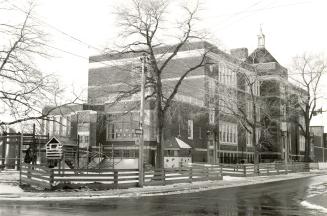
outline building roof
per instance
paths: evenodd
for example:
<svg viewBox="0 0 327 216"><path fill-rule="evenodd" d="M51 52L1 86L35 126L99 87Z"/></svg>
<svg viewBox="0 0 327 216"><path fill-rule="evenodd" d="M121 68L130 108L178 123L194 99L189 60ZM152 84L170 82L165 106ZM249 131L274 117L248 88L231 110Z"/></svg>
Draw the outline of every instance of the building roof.
<svg viewBox="0 0 327 216"><path fill-rule="evenodd" d="M267 63L274 62L278 63L277 61L270 53L265 47L261 47L256 49L247 57L246 62L250 64Z"/></svg>

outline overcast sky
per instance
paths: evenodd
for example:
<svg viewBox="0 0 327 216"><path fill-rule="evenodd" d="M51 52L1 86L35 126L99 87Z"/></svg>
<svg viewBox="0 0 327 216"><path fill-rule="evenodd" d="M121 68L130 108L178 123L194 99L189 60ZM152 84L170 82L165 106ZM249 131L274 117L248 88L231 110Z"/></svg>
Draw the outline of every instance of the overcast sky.
<svg viewBox="0 0 327 216"><path fill-rule="evenodd" d="M219 43L219 48L227 50L232 48L247 47L251 53L257 46L257 36L261 23L266 39L266 47L279 62L286 67L291 63L291 57L304 52L323 53L327 48L326 40L327 36L326 24L327 16L327 0L202 0L201 15L203 26L208 29ZM115 6L119 5L119 0L39 0L34 16L41 20L41 24L49 34L49 44L54 48L49 48L49 53L56 57L49 60L42 61L42 66L46 71L57 73L63 84L70 86L74 85L78 89L87 87L88 55L99 54L105 47L109 47L116 38L117 30L115 22L115 17L112 13ZM16 1L18 7L23 6Z"/></svg>

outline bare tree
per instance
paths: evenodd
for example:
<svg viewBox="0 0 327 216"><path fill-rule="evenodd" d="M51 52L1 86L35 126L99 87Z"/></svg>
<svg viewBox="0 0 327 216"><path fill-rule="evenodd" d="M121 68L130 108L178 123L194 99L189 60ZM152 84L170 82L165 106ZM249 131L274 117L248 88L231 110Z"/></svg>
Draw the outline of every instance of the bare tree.
<svg viewBox="0 0 327 216"><path fill-rule="evenodd" d="M148 74L146 86L151 88L151 94L146 98L152 98L155 102L155 110L157 122L157 148L156 167L163 167L163 132L165 116L167 111L171 105L184 79L193 71L205 65L205 59L206 53L204 52L200 60L192 65L185 65L184 71L180 71L178 80L171 86L165 86L162 80L165 75L169 70L169 65L183 48L187 47L188 43L193 39L203 39L203 34L195 30L195 25L197 20L196 13L198 9L198 4L192 7L184 5L180 8L179 13L178 22L173 23L169 13L170 5L167 0L133 0L131 4L117 10L118 23L122 28L121 35L121 40L125 42L121 49L123 53L145 54L149 59L147 64ZM132 88L134 91L139 89Z"/></svg>
<svg viewBox="0 0 327 216"><path fill-rule="evenodd" d="M256 70L246 70L240 67L238 67L231 72L236 73L237 79L237 89L223 87L219 89L219 105L221 108L220 115L230 115L234 117L240 124L244 128L247 133L251 134L251 138L252 144L254 151L254 164L257 166L259 162L259 155L260 145L257 138L257 130L262 128L261 120L260 118L263 112L265 104L263 102L260 97L260 77Z"/></svg>
<svg viewBox="0 0 327 216"><path fill-rule="evenodd" d="M322 98L319 94L319 86L321 79L322 75L327 72L327 64L326 60L319 56L305 54L293 58L292 71L290 74L290 78L294 81L294 84L299 88L292 88L293 91L289 93L290 97L289 102L289 106L292 111L293 115L300 116L297 118L291 118L299 127L302 134L305 138L305 154L304 158L305 162L310 162L310 123L313 117L318 110L317 107L318 100Z"/></svg>
<svg viewBox="0 0 327 216"><path fill-rule="evenodd" d="M0 121L0 126L11 125L31 120L44 119L51 111L47 113L42 113L42 107L47 104L59 106L62 101L61 96L63 89L60 88L56 78L52 75L43 73L37 68L35 60L40 57L50 57L44 48L47 42L46 35L41 29L33 20L32 14L34 6L32 2L24 14L15 8L11 8L3 3L3 8L7 9L8 17L17 17L17 20L13 19L0 24L0 37L2 38L0 50L0 106L2 117ZM74 104L75 100L68 102ZM14 15L20 13L19 17Z"/></svg>

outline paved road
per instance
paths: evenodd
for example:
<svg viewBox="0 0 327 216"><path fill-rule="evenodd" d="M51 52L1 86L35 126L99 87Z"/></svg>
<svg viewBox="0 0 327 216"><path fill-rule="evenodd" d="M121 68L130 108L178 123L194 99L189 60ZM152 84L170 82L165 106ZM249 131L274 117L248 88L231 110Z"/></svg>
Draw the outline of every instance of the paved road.
<svg viewBox="0 0 327 216"><path fill-rule="evenodd" d="M59 216L70 215L70 216L111 215L117 216L124 215L195 215L217 215L232 216L271 215L275 216L286 215L326 215L326 213L317 212L317 210L311 210L306 208L301 205L301 201L306 200L308 196L327 191L327 176L315 176L315 177L279 182L225 189L186 194L162 196L137 198L109 199L82 201L48 202L26 203L0 202L0 215L17 215L32 216L55 215Z"/></svg>

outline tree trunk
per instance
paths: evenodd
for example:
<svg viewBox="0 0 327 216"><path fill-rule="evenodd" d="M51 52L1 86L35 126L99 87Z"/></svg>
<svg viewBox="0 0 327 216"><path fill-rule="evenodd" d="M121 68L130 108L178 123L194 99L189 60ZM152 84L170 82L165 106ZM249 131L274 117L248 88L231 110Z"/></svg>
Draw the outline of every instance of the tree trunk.
<svg viewBox="0 0 327 216"><path fill-rule="evenodd" d="M163 136L164 118L164 114L161 110L157 110L157 145L156 160L155 167L158 168L164 168L164 153L163 140Z"/></svg>
<svg viewBox="0 0 327 216"><path fill-rule="evenodd" d="M256 102L255 98L253 94L253 92L251 92L252 102L252 112L253 124L251 128L252 128L252 141L254 148L254 174L258 174L259 172L259 158L257 142L256 135L256 123L257 119L256 106Z"/></svg>
<svg viewBox="0 0 327 216"><path fill-rule="evenodd" d="M305 149L304 162L310 162L310 129L309 124L306 123L306 127L305 140Z"/></svg>
<svg viewBox="0 0 327 216"><path fill-rule="evenodd" d="M306 106L306 115L304 116L305 124L305 149L304 162L310 162L310 116L309 118L310 112L310 107L308 106Z"/></svg>
<svg viewBox="0 0 327 216"><path fill-rule="evenodd" d="M254 173L257 174L259 173L259 159L258 148L256 140L256 129L255 124L252 128L253 132L252 133L252 139L254 150Z"/></svg>

